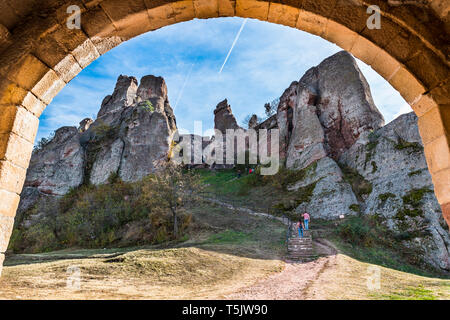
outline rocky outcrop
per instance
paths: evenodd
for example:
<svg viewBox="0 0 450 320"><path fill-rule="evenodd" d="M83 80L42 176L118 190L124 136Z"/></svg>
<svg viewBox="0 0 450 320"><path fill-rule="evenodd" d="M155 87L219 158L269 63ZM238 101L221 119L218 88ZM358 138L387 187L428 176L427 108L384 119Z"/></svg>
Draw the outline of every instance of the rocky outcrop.
<svg viewBox="0 0 450 320"><path fill-rule="evenodd" d="M135 101L138 86L138 82L136 78L122 75L118 79L113 94L105 97L103 101L99 112L96 118L100 118L114 112L119 111L125 107L131 106Z"/></svg>
<svg viewBox="0 0 450 320"><path fill-rule="evenodd" d="M282 142L290 142L287 148L286 163L287 168L301 169L309 165L310 161L303 154L307 153L313 161L328 156L336 160L357 141L360 135L380 128L384 123L383 117L374 104L368 84L358 67L355 60L349 53L342 51L326 59L318 66L307 71L297 84L293 83L280 99L280 105L278 111L278 118Z"/></svg>
<svg viewBox="0 0 450 320"><path fill-rule="evenodd" d="M143 77L139 86L136 78L121 75L118 79L114 92L104 99L96 120L84 119L78 127L64 127L56 131L54 138L33 153L26 179L25 187L22 193L21 210L25 210L34 204L41 195L60 196L65 194L72 188L77 187L84 183L101 184L106 183L110 174L116 174L125 181L137 181L155 170L163 162L167 161L173 134L176 129L176 120L169 103L165 81L162 77L149 76Z"/></svg>
<svg viewBox="0 0 450 320"><path fill-rule="evenodd" d="M417 123L417 117L412 113L403 115L384 127L384 119L373 102L368 84L351 55L341 51L308 71L299 82L293 82L281 97L276 117L277 125L273 126L273 117L263 122L280 130L280 157L285 160L287 168L306 171L305 177L288 188L306 195L295 210L300 213L308 210L314 218L337 219L340 215L349 216L358 214L377 215L394 235L400 239L404 246L416 251L425 264L441 270L450 271L450 237L439 205L434 195L431 177L428 171Z"/></svg>
<svg viewBox="0 0 450 320"><path fill-rule="evenodd" d="M411 248L424 264L443 271L450 271L450 237L440 207L434 194L432 180L427 168L417 123L417 118L413 113L401 116L387 125L375 131L362 134L356 142L336 161L328 156L312 162L306 169L308 173L302 180L290 186L290 190L310 189L311 197L297 207L296 211L300 213L306 211L310 212L312 216L325 219L335 219L342 215L347 216L359 214L374 215L378 216L382 222L395 236L399 238L405 247ZM308 158L312 154L307 154L301 157Z"/></svg>
<svg viewBox="0 0 450 320"><path fill-rule="evenodd" d="M423 257L427 263L443 270L450 270L450 238L442 214L441 209L435 197L431 177L428 170L418 129L417 118L413 112L401 116L384 127L361 139L348 150L340 159L341 163L357 170L373 187L372 191L361 204L362 213L383 217L388 228L399 236L404 237L405 246L417 248L423 251Z"/></svg>
<svg viewBox="0 0 450 320"><path fill-rule="evenodd" d="M83 181L84 173L85 153L80 143L80 134L76 127L62 127L56 131L53 139L39 150L35 150L32 156L27 174L23 195L34 193L29 189L34 189L38 192L43 194L57 196L63 195L68 192L71 188L79 186ZM22 196L23 201L27 201L26 197Z"/></svg>
<svg viewBox="0 0 450 320"><path fill-rule="evenodd" d="M215 129L220 130L224 135L227 129L242 129L237 123L236 119L232 112L231 107L228 103L227 98L217 105L216 109L214 110L214 114L215 118L214 119Z"/></svg>

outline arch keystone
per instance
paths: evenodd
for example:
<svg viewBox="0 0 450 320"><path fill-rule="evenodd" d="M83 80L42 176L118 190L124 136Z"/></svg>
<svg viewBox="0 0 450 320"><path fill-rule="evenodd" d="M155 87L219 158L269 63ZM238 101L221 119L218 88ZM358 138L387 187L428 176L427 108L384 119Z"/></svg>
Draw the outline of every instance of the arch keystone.
<svg viewBox="0 0 450 320"><path fill-rule="evenodd" d="M252 0L236 0L236 14L241 17L253 18L258 20L267 21L269 10L269 2Z"/></svg>
<svg viewBox="0 0 450 320"><path fill-rule="evenodd" d="M235 5L236 1L226 0L218 0L219 8L219 15L220 17L235 16Z"/></svg>
<svg viewBox="0 0 450 320"><path fill-rule="evenodd" d="M112 21L117 30L118 35L119 35L125 39L130 39L136 36L151 30L150 25L149 16L147 12L147 8L146 1L140 0L131 0L127 1L119 0L108 0L101 2L100 5Z"/></svg>
<svg viewBox="0 0 450 320"><path fill-rule="evenodd" d="M296 27L299 16L300 9L277 3L271 3L269 9L268 17L268 21L273 23L280 24L292 27Z"/></svg>
<svg viewBox="0 0 450 320"><path fill-rule="evenodd" d="M175 15L173 7L169 4L165 5L164 5L150 9L148 11L149 18L150 24L150 30L155 30L170 24L172 24L176 22ZM148 1L150 0L146 0L146 2Z"/></svg>
<svg viewBox="0 0 450 320"><path fill-rule="evenodd" d="M195 18L195 12L193 2L194 1L190 0L188 1L181 1L173 2L170 4L172 8L174 17L176 22L182 22L191 20Z"/></svg>
<svg viewBox="0 0 450 320"><path fill-rule="evenodd" d="M219 4L218 0L193 0L195 12L197 18L207 18L218 17L219 15Z"/></svg>

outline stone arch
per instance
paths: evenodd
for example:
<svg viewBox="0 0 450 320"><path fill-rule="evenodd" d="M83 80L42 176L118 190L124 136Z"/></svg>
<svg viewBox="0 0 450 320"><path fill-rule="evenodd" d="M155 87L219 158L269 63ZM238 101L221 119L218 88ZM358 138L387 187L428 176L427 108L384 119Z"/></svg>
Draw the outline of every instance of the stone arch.
<svg viewBox="0 0 450 320"><path fill-rule="evenodd" d="M29 0L25 1L3 0L0 4L0 218L0 270L11 232L33 146L41 113L61 89L83 69L100 56L121 43L141 34L172 24L194 19L233 16L252 18L293 27L317 35L338 45L369 65L395 87L419 116L419 128L424 143L427 162L432 176L436 194L446 220L450 225L450 114L449 55L450 5L448 0L404 1L384 0L329 0L77 0ZM81 10L81 29L69 29L66 24L68 16L67 7L76 4ZM369 29L366 23L369 16L366 9L371 5L376 5L380 8L381 29Z"/></svg>

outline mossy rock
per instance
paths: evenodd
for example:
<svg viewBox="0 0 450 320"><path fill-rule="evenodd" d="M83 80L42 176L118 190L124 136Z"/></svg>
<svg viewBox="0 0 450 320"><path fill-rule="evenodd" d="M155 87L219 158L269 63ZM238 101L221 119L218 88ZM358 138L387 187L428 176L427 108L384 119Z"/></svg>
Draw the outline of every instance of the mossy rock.
<svg viewBox="0 0 450 320"><path fill-rule="evenodd" d="M353 204L349 206L349 209L357 213L361 213L361 206L358 204Z"/></svg>
<svg viewBox="0 0 450 320"><path fill-rule="evenodd" d="M423 152L423 146L421 145L417 142L409 142L401 138L400 137L396 145L393 147L397 150L406 150L409 154Z"/></svg>
<svg viewBox="0 0 450 320"><path fill-rule="evenodd" d="M390 198L396 198L396 195L392 193L383 193L385 194L381 194L378 196L379 200L381 200L383 202L387 201Z"/></svg>

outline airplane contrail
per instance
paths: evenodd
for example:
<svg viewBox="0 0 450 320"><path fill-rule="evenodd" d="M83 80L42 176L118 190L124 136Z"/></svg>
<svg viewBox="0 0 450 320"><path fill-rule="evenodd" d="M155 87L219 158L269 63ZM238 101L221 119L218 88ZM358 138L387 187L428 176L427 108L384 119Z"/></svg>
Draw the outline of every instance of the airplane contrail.
<svg viewBox="0 0 450 320"><path fill-rule="evenodd" d="M174 110L175 110L179 102L180 101L183 94L188 81L190 78L193 68L195 64L196 63L193 63L186 77L181 90L177 98L177 100L173 109Z"/></svg>
<svg viewBox="0 0 450 320"><path fill-rule="evenodd" d="M219 74L222 72L231 54L231 53L235 46L248 19L249 18L245 18L237 35L236 36L232 45L224 62L219 72Z"/></svg>

